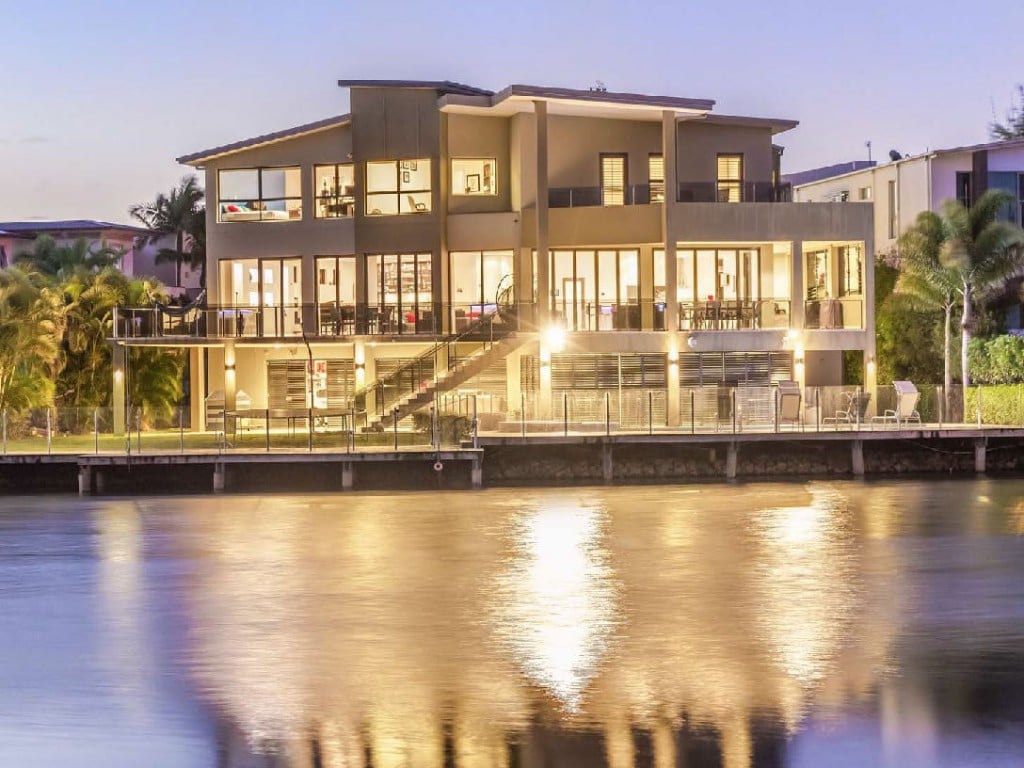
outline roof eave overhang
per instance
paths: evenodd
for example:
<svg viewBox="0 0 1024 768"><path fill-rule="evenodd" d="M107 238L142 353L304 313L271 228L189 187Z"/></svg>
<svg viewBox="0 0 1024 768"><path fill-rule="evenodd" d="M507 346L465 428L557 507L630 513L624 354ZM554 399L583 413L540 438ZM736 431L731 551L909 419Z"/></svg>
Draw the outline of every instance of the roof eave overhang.
<svg viewBox="0 0 1024 768"><path fill-rule="evenodd" d="M196 168L202 168L205 163L214 159L244 151L298 138L348 125L351 121L351 116L347 114L284 130L255 137L186 155L176 158L176 162Z"/></svg>

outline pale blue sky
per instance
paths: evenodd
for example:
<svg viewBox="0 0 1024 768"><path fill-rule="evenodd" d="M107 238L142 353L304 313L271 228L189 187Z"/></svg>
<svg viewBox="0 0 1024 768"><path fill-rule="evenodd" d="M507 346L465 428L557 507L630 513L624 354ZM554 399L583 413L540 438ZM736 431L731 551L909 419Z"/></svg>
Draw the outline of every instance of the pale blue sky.
<svg viewBox="0 0 1024 768"><path fill-rule="evenodd" d="M866 156L864 141L871 138L876 159L894 147L905 153L986 140L994 105L1000 117L1011 102L1016 82L1024 82L1024 1L984 0L969 4L947 0L864 0L846 3L797 0L650 0L644 3L598 0L527 0L516 3L411 0L232 2L188 0L167 3L67 0L0 0L4 44L0 66L0 219L80 217L127 221L127 207L171 186L186 170L173 162L181 154L347 111L347 93L336 86L337 78L451 79L495 90L513 82L586 88L601 79L610 90L714 98L716 111L798 119L802 126L779 138L788 172Z"/></svg>

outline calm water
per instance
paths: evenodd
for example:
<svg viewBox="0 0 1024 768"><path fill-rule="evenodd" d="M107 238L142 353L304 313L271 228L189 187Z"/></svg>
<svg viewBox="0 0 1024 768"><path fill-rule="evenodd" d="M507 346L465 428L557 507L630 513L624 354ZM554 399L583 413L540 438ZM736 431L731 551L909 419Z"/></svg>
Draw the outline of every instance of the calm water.
<svg viewBox="0 0 1024 768"><path fill-rule="evenodd" d="M67 497L0 498L0 766L368 767L613 766L1024 766L1024 482L1002 480L485 491L481 492L83 500Z"/></svg>

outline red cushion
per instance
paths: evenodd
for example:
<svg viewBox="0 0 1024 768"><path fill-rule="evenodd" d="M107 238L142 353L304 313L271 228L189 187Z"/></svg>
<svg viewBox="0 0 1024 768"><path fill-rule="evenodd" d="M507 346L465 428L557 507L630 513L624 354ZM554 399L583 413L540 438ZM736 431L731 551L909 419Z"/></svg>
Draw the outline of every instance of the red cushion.
<svg viewBox="0 0 1024 768"><path fill-rule="evenodd" d="M240 208L236 205L228 205L225 209L229 212L239 212Z"/></svg>

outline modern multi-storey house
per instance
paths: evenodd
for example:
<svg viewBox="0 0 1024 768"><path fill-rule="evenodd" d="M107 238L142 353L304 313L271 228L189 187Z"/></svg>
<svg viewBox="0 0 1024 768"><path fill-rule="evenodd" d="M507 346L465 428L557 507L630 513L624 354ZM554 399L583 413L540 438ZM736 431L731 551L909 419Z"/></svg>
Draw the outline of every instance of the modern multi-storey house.
<svg viewBox="0 0 1024 768"><path fill-rule="evenodd" d="M258 408L347 408L354 397L372 414L388 413L406 384L429 392L458 387L491 394L495 409L545 419L559 416L562 393L652 392L659 419L670 425L686 422L687 388L795 379L807 384L841 384L843 350L862 353L869 384L874 379L872 206L830 203L795 205L778 194L782 150L772 139L797 124L793 121L714 114L712 100L513 85L498 92L447 82L349 80L351 113L186 155L179 161L205 172L208 207L207 305L189 316L140 321L126 310L115 340L118 366L130 344L176 344L191 348L192 392L232 409L242 400ZM421 383L450 370L456 358L473 361L426 388ZM194 408L192 426L204 426L202 408Z"/></svg>
<svg viewBox="0 0 1024 768"><path fill-rule="evenodd" d="M920 211L939 212L945 200L957 200L968 205L988 189L1002 189L1014 198L1003 214L1005 219L1019 224L1024 223L1024 139L1019 139L936 150L904 158L894 151L889 162L865 167L860 163L838 165L799 173L786 177L792 186L793 199L798 202L869 202L875 207L874 242L878 253L889 253L895 250L899 235L912 225Z"/></svg>

